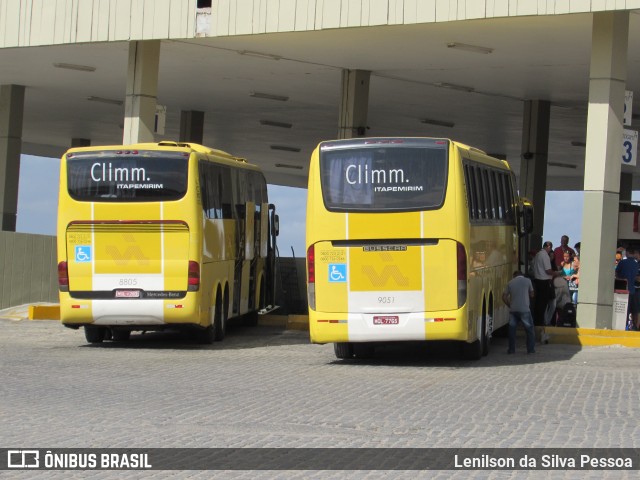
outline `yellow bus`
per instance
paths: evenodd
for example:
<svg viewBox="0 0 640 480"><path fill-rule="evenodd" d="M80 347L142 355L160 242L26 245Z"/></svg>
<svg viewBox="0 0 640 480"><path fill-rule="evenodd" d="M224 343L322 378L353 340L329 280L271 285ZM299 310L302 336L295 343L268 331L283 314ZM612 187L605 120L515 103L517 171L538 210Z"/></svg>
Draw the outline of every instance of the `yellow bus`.
<svg viewBox="0 0 640 480"><path fill-rule="evenodd" d="M372 354L377 342L449 340L459 341L464 358L477 359L488 353L490 338L495 330L508 324L508 310L501 298L505 286L519 266L519 238L531 230L533 213L529 203L518 199L514 176L507 162L490 157L481 151L447 139L419 138L362 138L321 142L311 156L308 187L306 242L310 338L313 343L333 343L337 358L364 357Z"/></svg>
<svg viewBox="0 0 640 480"><path fill-rule="evenodd" d="M61 321L67 327L77 329L83 326L87 342L98 343L105 339L126 340L132 331L140 331L182 328L191 330L202 343L224 339L227 319L243 316L250 323L256 323L255 313L273 306L277 219L274 206L268 203L266 182L259 168L222 151L187 143L161 142L130 145L72 148L61 158L61 167L57 231L58 275Z"/></svg>

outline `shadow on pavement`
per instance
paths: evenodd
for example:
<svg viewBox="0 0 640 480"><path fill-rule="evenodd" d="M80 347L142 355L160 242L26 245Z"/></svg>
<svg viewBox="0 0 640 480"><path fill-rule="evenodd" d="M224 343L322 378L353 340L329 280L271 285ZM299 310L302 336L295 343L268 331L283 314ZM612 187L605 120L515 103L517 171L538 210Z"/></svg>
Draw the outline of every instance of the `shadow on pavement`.
<svg viewBox="0 0 640 480"><path fill-rule="evenodd" d="M210 344L200 344L193 333L189 331L170 330L150 332L132 332L130 339L123 341L107 340L101 343L79 345L84 348L123 349L160 349L183 350L224 350L258 348L287 345L309 344L308 332L286 330L281 327L259 326L247 326L231 324L227 326L226 336L224 340ZM81 329L77 331L82 333Z"/></svg>
<svg viewBox="0 0 640 480"><path fill-rule="evenodd" d="M335 359L329 364L340 365L378 365L404 367L410 366L423 367L456 368L478 368L530 364L536 364L563 361L570 359L581 350L582 346L550 344L536 344L536 353L527 355L523 337L519 337L516 346L516 354L507 354L507 338L492 338L489 355L476 360L462 360L460 352L461 345L457 342L401 342L382 344L376 346L374 354L369 358Z"/></svg>

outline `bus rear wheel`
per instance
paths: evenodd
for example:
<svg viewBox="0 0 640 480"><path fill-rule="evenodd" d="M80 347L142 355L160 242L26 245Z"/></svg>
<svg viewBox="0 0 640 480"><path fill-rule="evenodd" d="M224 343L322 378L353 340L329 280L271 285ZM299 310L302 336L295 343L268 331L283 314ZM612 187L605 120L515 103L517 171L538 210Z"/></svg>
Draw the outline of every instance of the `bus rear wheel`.
<svg viewBox="0 0 640 480"><path fill-rule="evenodd" d="M356 358L361 359L369 359L373 357L375 352L375 348L373 344L369 343L354 343L353 346L353 353Z"/></svg>
<svg viewBox="0 0 640 480"><path fill-rule="evenodd" d="M479 360L483 355L486 347L488 354L488 342L486 330L486 322L487 321L483 320L481 328L481 336L473 342L469 343L464 342L461 347L461 351L463 359L468 360Z"/></svg>
<svg viewBox="0 0 640 480"><path fill-rule="evenodd" d="M88 343L101 343L105 340L106 334L106 327L101 327L89 325L84 327L85 337Z"/></svg>
<svg viewBox="0 0 640 480"><path fill-rule="evenodd" d="M221 327L217 326L220 322L219 317L219 307L220 301L218 295L215 306L211 306L209 310L209 324L206 328L195 331L196 341L199 343L208 345L219 340L217 330Z"/></svg>
<svg viewBox="0 0 640 480"><path fill-rule="evenodd" d="M226 316L223 312L222 303L219 296L215 307L215 318L213 319L214 339L216 341L221 341L225 338L226 334Z"/></svg>
<svg viewBox="0 0 640 480"><path fill-rule="evenodd" d="M482 355L482 343L480 340L476 340L475 342L469 343L464 342L462 345L462 355L463 359L468 360L479 360Z"/></svg>
<svg viewBox="0 0 640 480"><path fill-rule="evenodd" d="M131 330L116 329L112 329L111 332L113 341L126 341L130 340Z"/></svg>
<svg viewBox="0 0 640 480"><path fill-rule="evenodd" d="M334 343L334 350L335 356L339 359L348 359L353 357L353 345L347 342L342 343Z"/></svg>
<svg viewBox="0 0 640 480"><path fill-rule="evenodd" d="M488 318L488 322L483 322L483 332L484 332L482 344L482 356L488 356L490 349L491 333L492 334L488 325L492 325L492 318L490 315Z"/></svg>

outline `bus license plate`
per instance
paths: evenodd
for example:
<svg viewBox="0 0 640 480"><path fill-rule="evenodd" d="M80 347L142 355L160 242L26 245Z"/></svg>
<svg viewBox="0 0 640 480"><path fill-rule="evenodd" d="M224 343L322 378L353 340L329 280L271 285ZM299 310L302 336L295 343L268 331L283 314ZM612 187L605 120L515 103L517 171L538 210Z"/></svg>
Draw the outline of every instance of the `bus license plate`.
<svg viewBox="0 0 640 480"><path fill-rule="evenodd" d="M140 291L138 290L116 290L115 293L115 297L118 298L140 298Z"/></svg>
<svg viewBox="0 0 640 480"><path fill-rule="evenodd" d="M399 324L399 317L397 316L374 316L373 319L373 324L376 325L394 325Z"/></svg>

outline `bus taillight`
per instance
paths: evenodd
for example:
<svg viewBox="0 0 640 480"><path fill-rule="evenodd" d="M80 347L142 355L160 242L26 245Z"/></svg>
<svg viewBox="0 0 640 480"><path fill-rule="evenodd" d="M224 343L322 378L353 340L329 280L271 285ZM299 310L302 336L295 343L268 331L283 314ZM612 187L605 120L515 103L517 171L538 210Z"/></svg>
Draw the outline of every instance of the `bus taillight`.
<svg viewBox="0 0 640 480"><path fill-rule="evenodd" d="M314 247L312 244L307 251L307 255L308 289L308 302L311 309L315 310L315 258Z"/></svg>
<svg viewBox="0 0 640 480"><path fill-rule="evenodd" d="M65 292L69 291L69 282L68 269L68 265L66 261L61 261L58 265L58 280L59 290Z"/></svg>
<svg viewBox="0 0 640 480"><path fill-rule="evenodd" d="M198 262L194 261L189 261L188 270L188 291L198 291L200 283L200 267Z"/></svg>
<svg viewBox="0 0 640 480"><path fill-rule="evenodd" d="M467 295L467 262L466 251L464 247L461 243L457 242L457 275L458 297L458 308L460 308L465 304Z"/></svg>

